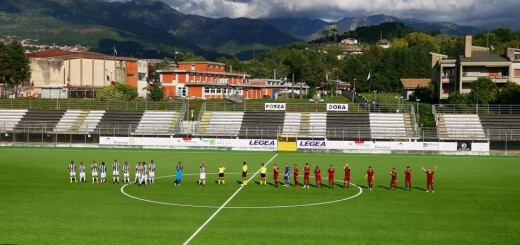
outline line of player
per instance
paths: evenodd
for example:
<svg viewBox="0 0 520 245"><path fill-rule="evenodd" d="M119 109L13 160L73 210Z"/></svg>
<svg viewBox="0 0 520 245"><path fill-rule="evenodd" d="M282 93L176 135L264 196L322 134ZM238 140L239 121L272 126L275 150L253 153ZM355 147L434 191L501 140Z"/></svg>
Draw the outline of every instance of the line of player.
<svg viewBox="0 0 520 245"><path fill-rule="evenodd" d="M135 169L135 178L134 183L140 185L155 184L155 173L156 167L153 159L148 165L144 162L138 162ZM106 175L107 167L103 161L98 169L97 163L94 160L91 165L92 175L92 183L106 183ZM422 168L427 176L427 187L426 192L430 191L434 194L434 183L433 179L434 173L438 170L436 165L434 170ZM207 166L204 160L199 167L199 177L198 186L206 186L206 172ZM309 184L311 171L309 163L306 163L303 168L303 183L302 188L310 188ZM348 163L343 166L344 173L343 188L349 188L351 179L351 168ZM405 191L412 191L412 170L408 165L405 170ZM375 178L375 171L370 165L365 175L368 184L367 188L372 191ZM176 167L176 173L174 183L175 186L180 186L182 180L184 167L179 161ZM323 188L321 169L317 166L313 169L315 181L315 187ZM328 188L334 188L335 174L335 167L331 164L327 170L328 176ZM264 163L261 163L260 172L260 180L259 185L267 186L267 168ZM284 171L284 186L288 188L291 184L291 167L286 163ZM300 170L297 164L294 164L292 171L294 183L293 186L297 189L300 185L299 178ZM397 190L397 170L393 167L390 172L391 177L389 190ZM113 183L119 183L119 163L116 159L112 164L113 176ZM273 164L273 173L274 187L279 187L279 183L280 169L277 164ZM130 184L130 169L128 162L124 162L123 169L124 183ZM70 182L77 182L76 175L76 168L75 164L72 160L68 167L70 174ZM243 162L242 171L242 181L241 186L247 186L248 182L247 176L248 168L247 162ZM225 167L221 164L218 168L218 184L225 184ZM80 182L86 183L85 174L85 167L82 161L79 168L80 176ZM102 174L98 181L98 170Z"/></svg>
<svg viewBox="0 0 520 245"><path fill-rule="evenodd" d="M140 186L142 185L153 184L155 183L155 175L156 167L155 163L152 159L148 165L146 162L138 162L135 168L135 178L134 182ZM107 167L104 161L100 163L102 164L98 167L96 161L92 161L90 168L91 168L92 183L106 183ZM113 184L119 183L119 173L120 165L117 159L112 164L112 178ZM128 184L130 183L130 167L126 161L122 166L123 174L123 183ZM76 176L76 166L73 160L68 166L70 177L70 183L74 182L78 182ZM82 161L79 166L79 174L81 183L86 183L86 167ZM100 178L97 177L99 172Z"/></svg>

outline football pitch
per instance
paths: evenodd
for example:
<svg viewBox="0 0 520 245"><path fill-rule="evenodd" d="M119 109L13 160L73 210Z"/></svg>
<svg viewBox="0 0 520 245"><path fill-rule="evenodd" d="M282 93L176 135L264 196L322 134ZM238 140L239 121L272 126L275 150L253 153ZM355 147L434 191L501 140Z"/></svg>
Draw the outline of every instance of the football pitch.
<svg viewBox="0 0 520 245"><path fill-rule="evenodd" d="M518 244L520 240L520 157L417 155L395 155L208 151L129 149L38 148L5 147L0 149L0 244L183 244L187 241L191 244ZM313 170L318 164L322 171L324 188L315 188L311 173L311 188L273 187L272 168L275 163L280 166L282 182L285 164L300 166L300 181L303 181L302 167L307 161ZM111 166L116 158L121 164L128 160L131 167L131 180L134 181L135 165L138 161L156 161L156 184L144 186L113 184ZM69 183L68 164L72 159L78 169L80 161L86 164L87 183ZM91 183L90 162L108 163L107 184ZM421 167L432 168L436 165L438 169L435 175L435 193L426 193L426 176ZM202 161L208 162L206 187L197 186L199 166ZM348 189L343 188L343 166L347 161L352 169L352 186ZM413 172L413 191L404 191L404 169L409 165ZM375 170L375 189L366 189L365 173L369 165ZM174 185L175 167L180 160L184 166L184 177L180 187ZM257 172L262 162L268 164L267 186L259 186L260 176ZM327 187L327 169L330 164L334 165L336 172L334 190ZM398 170L398 191L388 190L392 166ZM243 160L249 164L248 178L252 178L247 186L241 187L241 173ZM226 185L217 185L217 168L222 163L226 168Z"/></svg>

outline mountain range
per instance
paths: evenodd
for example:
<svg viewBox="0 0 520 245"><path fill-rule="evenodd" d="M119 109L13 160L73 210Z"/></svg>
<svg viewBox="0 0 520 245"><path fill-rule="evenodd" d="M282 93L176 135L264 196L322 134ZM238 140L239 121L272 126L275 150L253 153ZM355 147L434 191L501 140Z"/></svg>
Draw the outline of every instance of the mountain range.
<svg viewBox="0 0 520 245"><path fill-rule="evenodd" d="M70 45L79 44L90 47L93 51L112 53L115 46L121 55L151 58L160 58L171 55L176 51L189 52L212 59L222 56L236 56L244 60L276 46L319 38L323 29L327 27L337 27L341 33L363 26L375 25L387 22L401 22L408 26L423 30L438 30L446 34L460 35L478 31L478 29L445 22L430 22L414 19L403 19L386 15L377 15L365 17L347 17L335 22L328 22L317 19L288 19L210 18L202 16L185 14L160 1L152 0L135 0L119 2L110 2L98 0L1 0L0 5L0 29L3 35L12 35L39 40L44 43Z"/></svg>

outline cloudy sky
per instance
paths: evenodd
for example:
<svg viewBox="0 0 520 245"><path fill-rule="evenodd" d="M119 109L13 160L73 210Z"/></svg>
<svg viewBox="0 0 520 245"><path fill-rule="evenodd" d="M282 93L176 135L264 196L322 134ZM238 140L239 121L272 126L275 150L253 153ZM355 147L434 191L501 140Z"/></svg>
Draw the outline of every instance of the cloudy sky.
<svg viewBox="0 0 520 245"><path fill-rule="evenodd" d="M465 25L469 25L484 28L491 28L499 26L512 27L520 30L520 5L519 0L388 0L162 0L182 12L188 14L195 14L210 17L241 17L258 18L281 17L299 17L312 18L335 21L347 16L352 17L365 15L384 14L407 18L416 18L428 21L447 21Z"/></svg>

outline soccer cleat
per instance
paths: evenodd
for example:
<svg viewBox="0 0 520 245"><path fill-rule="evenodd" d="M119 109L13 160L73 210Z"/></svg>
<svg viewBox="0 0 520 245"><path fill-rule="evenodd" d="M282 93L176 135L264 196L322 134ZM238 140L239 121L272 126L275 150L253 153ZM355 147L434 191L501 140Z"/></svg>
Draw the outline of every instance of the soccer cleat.
<svg viewBox="0 0 520 245"><path fill-rule="evenodd" d="M426 190L426 192L429 192L429 190Z"/></svg>
<svg viewBox="0 0 520 245"><path fill-rule="evenodd" d="M432 193L433 195L434 191L432 191Z"/></svg>

